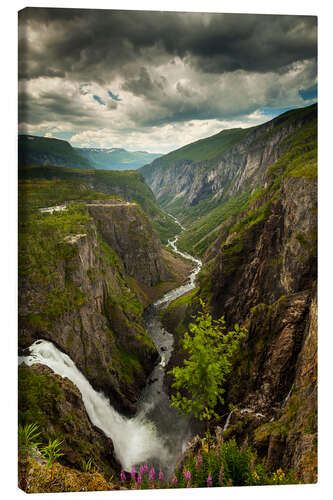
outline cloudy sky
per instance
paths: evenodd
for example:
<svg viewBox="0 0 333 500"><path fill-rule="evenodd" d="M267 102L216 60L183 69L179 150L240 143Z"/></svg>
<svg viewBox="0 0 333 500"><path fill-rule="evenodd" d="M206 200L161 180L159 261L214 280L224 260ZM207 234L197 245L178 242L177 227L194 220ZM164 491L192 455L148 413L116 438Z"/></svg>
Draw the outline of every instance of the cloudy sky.
<svg viewBox="0 0 333 500"><path fill-rule="evenodd" d="M263 15L151 12L29 8L21 11L19 18L19 132L66 139L75 147L123 147L130 150L142 150L164 153L198 139L214 134L225 128L252 126L266 121L289 108L306 106L317 100L317 21L315 17Z"/></svg>

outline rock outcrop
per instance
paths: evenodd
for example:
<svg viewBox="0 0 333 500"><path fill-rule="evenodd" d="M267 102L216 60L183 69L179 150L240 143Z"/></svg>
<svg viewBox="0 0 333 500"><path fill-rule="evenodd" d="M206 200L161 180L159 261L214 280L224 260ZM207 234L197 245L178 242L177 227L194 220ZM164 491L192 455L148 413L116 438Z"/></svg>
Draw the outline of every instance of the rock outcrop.
<svg viewBox="0 0 333 500"><path fill-rule="evenodd" d="M95 215L80 233L66 235L61 243L64 257L58 259L56 270L43 282L41 277L20 276L20 319L19 346L26 347L39 338L50 340L68 354L96 389L101 390L109 397L113 405L121 411L133 412L140 391L158 356L157 352L143 326L142 319L143 306L133 288L135 281L129 282L129 274L151 284L168 276L161 254L160 246L149 222L135 204L125 204L118 207L90 206L89 210ZM129 218L127 223L119 219L120 213ZM115 248L120 252L125 264L117 254ZM111 237L115 229L117 237ZM125 226L122 234L121 223Z"/></svg>
<svg viewBox="0 0 333 500"><path fill-rule="evenodd" d="M98 227L103 239L113 248L124 264L125 272L139 282L145 285L153 286L159 282L170 280L172 277L163 260L161 254L161 244L147 217L137 204L133 203L101 203L92 203L87 205L89 212L98 223Z"/></svg>
<svg viewBox="0 0 333 500"><path fill-rule="evenodd" d="M19 397L19 416L22 421L33 417L41 432L40 439L47 443L49 438L56 436L62 441L61 448L62 455L60 459L62 463L81 470L84 462L88 462L89 458L93 463L93 467L108 477L115 473L120 471L120 465L115 457L112 440L107 437L96 427L92 424L87 414L80 392L70 380L55 374L51 369L44 365L38 364L29 367L23 364L19 367L18 379L20 392Z"/></svg>

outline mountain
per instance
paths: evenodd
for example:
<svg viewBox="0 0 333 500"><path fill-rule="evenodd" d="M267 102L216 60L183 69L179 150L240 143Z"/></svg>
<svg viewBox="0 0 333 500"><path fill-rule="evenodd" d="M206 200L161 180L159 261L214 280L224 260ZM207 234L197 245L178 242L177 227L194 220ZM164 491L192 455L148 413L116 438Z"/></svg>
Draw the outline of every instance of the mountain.
<svg viewBox="0 0 333 500"><path fill-rule="evenodd" d="M289 148L287 138L299 128L309 123L316 124L317 104L308 107L289 111L262 125L245 129L228 130L209 138L196 142L160 158L140 169L163 209L177 217L189 228L181 238L180 243L183 249L202 255L217 236L218 228L225 220L245 209L254 191L262 185L268 167L274 163ZM200 148L204 153L197 159L193 159Z"/></svg>
<svg viewBox="0 0 333 500"><path fill-rule="evenodd" d="M78 153L88 159L91 164L97 169L114 170L132 170L137 169L159 157L160 154L149 153L144 151L139 151L131 152L121 148L108 148L104 149L94 148L74 148Z"/></svg>
<svg viewBox="0 0 333 500"><path fill-rule="evenodd" d="M84 156L79 153L66 141L53 138L49 138L30 135L18 135L18 155L19 165L24 165L61 166L69 168L82 169L80 168L91 169L96 168Z"/></svg>
<svg viewBox="0 0 333 500"><path fill-rule="evenodd" d="M182 247L202 256L204 263L195 292L169 306L163 317L165 329L174 333L176 345L168 369L178 366L185 357L182 342L184 333L200 307L199 299L205 302L215 319L224 316L228 328L237 323L246 326L247 333L233 362L232 372L225 385L224 403L216 411L221 417L224 439L235 437L239 444L245 440L255 448L270 470L292 470L302 483L315 482L317 475L317 151L317 105L286 113L267 123L249 130L240 141L213 159L199 162L183 159L165 166L158 160L142 171L163 205L172 213L181 215L188 227L179 240ZM166 382L169 394L173 394L172 379L169 375Z"/></svg>

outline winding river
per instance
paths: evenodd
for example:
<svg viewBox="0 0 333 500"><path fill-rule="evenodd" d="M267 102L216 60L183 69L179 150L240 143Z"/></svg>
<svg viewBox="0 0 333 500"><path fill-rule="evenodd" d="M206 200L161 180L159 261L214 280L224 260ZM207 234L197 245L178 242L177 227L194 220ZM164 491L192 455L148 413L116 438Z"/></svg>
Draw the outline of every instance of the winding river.
<svg viewBox="0 0 333 500"><path fill-rule="evenodd" d="M162 468L167 476L171 473L179 456L194 433L191 427L190 421L170 405L169 399L163 388L163 381L166 367L173 349L173 336L164 329L159 319L159 312L168 306L170 302L181 296L195 287L195 279L201 268L201 261L188 254L180 252L177 248L178 235L168 243L174 251L183 257L191 260L195 265L189 277L188 283L169 292L146 309L144 315L144 325L160 355L161 361L155 367L146 386L143 390L138 402L136 415L131 418L124 417L111 406L109 401L102 393L95 391L83 374L79 371L69 356L62 352L51 342L44 340L37 340L29 347L29 355L19 357L19 363L24 362L28 365L40 363L48 366L56 373L71 380L81 392L83 401L87 412L92 423L101 429L113 441L116 455L124 470L130 471L132 466L147 462Z"/></svg>

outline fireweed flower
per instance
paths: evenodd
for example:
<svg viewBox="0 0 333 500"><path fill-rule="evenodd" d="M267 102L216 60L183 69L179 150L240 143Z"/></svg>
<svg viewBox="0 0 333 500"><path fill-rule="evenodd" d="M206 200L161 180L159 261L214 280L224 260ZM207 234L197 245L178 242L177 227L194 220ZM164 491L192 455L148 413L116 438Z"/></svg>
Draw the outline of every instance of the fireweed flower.
<svg viewBox="0 0 333 500"><path fill-rule="evenodd" d="M213 485L211 474L209 474L207 480L207 485L208 487L212 487Z"/></svg>
<svg viewBox="0 0 333 500"><path fill-rule="evenodd" d="M203 460L201 455L200 452L197 456L197 461L195 465L196 470L198 470L200 467L201 464L202 466Z"/></svg>
<svg viewBox="0 0 333 500"><path fill-rule="evenodd" d="M144 467L141 463L139 471L142 476L144 473Z"/></svg>
<svg viewBox="0 0 333 500"><path fill-rule="evenodd" d="M142 474L140 471L138 474L137 480L137 484L140 485L142 482Z"/></svg>
<svg viewBox="0 0 333 500"><path fill-rule="evenodd" d="M183 473L184 477L186 481L190 481L191 479L191 472L189 471L184 470Z"/></svg>
<svg viewBox="0 0 333 500"><path fill-rule="evenodd" d="M146 463L143 468L143 472L144 474L148 472L148 464Z"/></svg>
<svg viewBox="0 0 333 500"><path fill-rule="evenodd" d="M132 467L131 472L131 477L134 482L136 479L136 472L134 467Z"/></svg>
<svg viewBox="0 0 333 500"><path fill-rule="evenodd" d="M171 481L173 485L177 485L178 484L178 480L176 476L173 476L172 481Z"/></svg>
<svg viewBox="0 0 333 500"><path fill-rule="evenodd" d="M162 482L164 478L164 474L162 470L160 470L159 475L159 481Z"/></svg>
<svg viewBox="0 0 333 500"><path fill-rule="evenodd" d="M121 481L121 482L125 482L126 480L126 476L123 470L122 470L120 475Z"/></svg>
<svg viewBox="0 0 333 500"><path fill-rule="evenodd" d="M151 467L149 474L149 481L153 481L155 477L155 471L154 467Z"/></svg>

